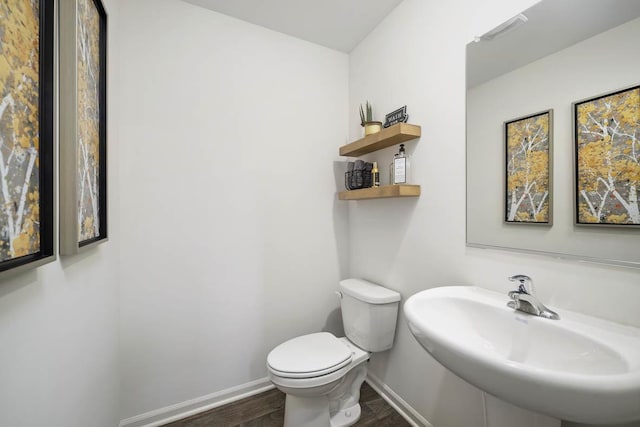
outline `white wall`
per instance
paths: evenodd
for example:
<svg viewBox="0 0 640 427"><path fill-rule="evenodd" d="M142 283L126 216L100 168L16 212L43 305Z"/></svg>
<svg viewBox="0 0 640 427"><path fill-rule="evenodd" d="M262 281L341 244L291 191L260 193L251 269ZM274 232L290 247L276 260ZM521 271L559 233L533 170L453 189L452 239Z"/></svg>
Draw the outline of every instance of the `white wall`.
<svg viewBox="0 0 640 427"><path fill-rule="evenodd" d="M473 88L467 93L467 134L469 139L467 168L469 179L468 198L470 206L483 208L474 210L467 222L470 242L494 245L618 260L640 264L640 253L637 249L640 236L638 230L620 229L574 228L574 180L573 159L575 152L573 138L572 102L610 92L637 84L637 71L640 66L640 55L629 54L636 50L636 40L640 39L640 18L631 21ZM553 228L519 227L503 223L503 201L501 192L482 191L487 188L502 188L503 167L486 168L495 159L503 159L502 122L549 109L553 109L553 189ZM584 59L592 56L606 56L617 59L615 68L608 61L596 61L585 68Z"/></svg>
<svg viewBox="0 0 640 427"><path fill-rule="evenodd" d="M334 290L340 277L364 277L400 291L404 296L439 285L474 284L506 293L506 276L523 271L535 277L541 298L551 305L640 326L638 271L464 247L464 110L465 106L464 49L467 42L528 6L533 0L449 1L406 0L348 57L342 54L173 0L141 0L122 2L104 0L110 17L110 241L86 254L58 261L2 283L0 297L0 426L114 426L121 419L242 384L265 376L265 356L271 348L289 337L322 329L341 333ZM421 142L407 144L413 160L415 182L422 184L423 195L417 200L335 201L336 184L342 182L336 147L360 136L356 105L368 98L381 114L408 103L411 122L423 125ZM437 427L483 426L482 394L441 367L414 341L401 317L394 350L373 357L370 370ZM489 426L551 426L557 421L524 411L488 397ZM390 149L371 157L386 165L394 151Z"/></svg>
<svg viewBox="0 0 640 427"><path fill-rule="evenodd" d="M337 297L333 294L348 268L347 204L336 202L334 169L338 146L347 142L348 56L176 0L136 0L122 3L122 97L127 99L121 110L120 203L127 208L121 231L121 301L122 419L250 382L266 376L266 356L272 348L290 337L323 329L340 330Z"/></svg>
<svg viewBox="0 0 640 427"><path fill-rule="evenodd" d="M422 185L422 196L417 199L350 202L350 275L363 277L400 291L405 299L418 291L438 286L473 284L506 293L511 286L505 277L517 273L527 273L535 279L539 295L544 302L556 307L587 313L640 327L640 313L635 305L640 298L640 272L636 270L578 263L512 253L466 248L465 243L465 46L476 35L482 34L534 3L530 0L513 1L497 0L478 2L463 0L449 2L406 0L350 54L350 138L361 136L357 108L359 103L370 99L380 118L388 112L407 103L411 122L422 125L422 139L406 144L412 159L414 181ZM482 394L444 369L419 346L401 318L395 346L390 352L374 355L370 368L372 373L381 379L434 425L440 427L483 426ZM559 421L526 412L489 398L489 425L496 427L557 425ZM368 156L386 166L397 147ZM383 169L381 175L384 181L388 171Z"/></svg>
<svg viewBox="0 0 640 427"><path fill-rule="evenodd" d="M118 119L118 100L115 88L117 81L117 38L118 4L116 0L102 0L109 17L109 57L108 154L111 171L108 184L109 198L109 241L81 255L63 258L39 268L0 283L0 425L9 427L112 427L118 424L119 414L118 338L118 289L119 205L117 197L119 185L114 172L117 168L119 144L115 136Z"/></svg>

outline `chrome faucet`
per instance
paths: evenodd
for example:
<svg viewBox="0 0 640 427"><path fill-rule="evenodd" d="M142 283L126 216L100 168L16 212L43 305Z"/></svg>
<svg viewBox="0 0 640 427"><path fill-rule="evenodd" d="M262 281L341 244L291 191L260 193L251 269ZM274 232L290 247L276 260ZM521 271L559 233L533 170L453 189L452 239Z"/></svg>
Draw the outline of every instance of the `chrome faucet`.
<svg viewBox="0 0 640 427"><path fill-rule="evenodd" d="M533 315L556 320L560 319L559 315L555 312L549 309L536 298L535 294L533 281L529 276L523 275L515 275L507 279L513 282L518 282L518 289L510 292L507 294L512 301L507 302L508 307L531 314Z"/></svg>

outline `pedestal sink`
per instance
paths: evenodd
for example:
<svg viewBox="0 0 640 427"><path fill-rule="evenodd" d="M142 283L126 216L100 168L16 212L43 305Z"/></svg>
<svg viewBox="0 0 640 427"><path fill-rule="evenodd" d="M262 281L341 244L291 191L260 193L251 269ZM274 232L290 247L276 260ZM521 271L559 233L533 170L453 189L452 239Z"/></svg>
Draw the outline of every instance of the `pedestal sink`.
<svg viewBox="0 0 640 427"><path fill-rule="evenodd" d="M471 286L453 286L429 289L411 296L404 305L404 313L411 331L423 348L444 366L465 380L495 396L519 406L573 422L610 425L640 420L640 329L570 312L559 310L560 321L537 317L508 308L506 295Z"/></svg>

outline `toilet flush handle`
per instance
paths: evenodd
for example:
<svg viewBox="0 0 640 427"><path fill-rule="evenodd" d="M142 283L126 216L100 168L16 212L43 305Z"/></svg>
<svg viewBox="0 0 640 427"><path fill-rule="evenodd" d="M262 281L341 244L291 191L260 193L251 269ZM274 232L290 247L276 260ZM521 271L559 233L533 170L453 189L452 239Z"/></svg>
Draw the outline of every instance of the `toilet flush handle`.
<svg viewBox="0 0 640 427"><path fill-rule="evenodd" d="M341 291L335 291L335 294L338 295L338 296L341 300L343 297L343 295Z"/></svg>

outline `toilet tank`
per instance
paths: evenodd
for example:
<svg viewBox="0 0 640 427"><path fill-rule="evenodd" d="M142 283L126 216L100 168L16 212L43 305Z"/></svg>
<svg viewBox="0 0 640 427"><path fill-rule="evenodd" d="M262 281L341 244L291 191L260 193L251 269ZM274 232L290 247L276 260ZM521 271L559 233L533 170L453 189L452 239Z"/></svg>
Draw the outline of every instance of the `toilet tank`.
<svg viewBox="0 0 640 427"><path fill-rule="evenodd" d="M342 319L347 338L361 349L372 352L380 352L391 348L394 340L399 302L401 297L399 293L376 284L360 279L347 279L340 281Z"/></svg>

